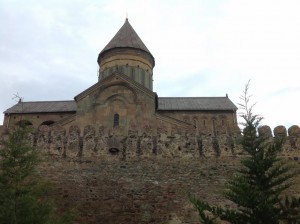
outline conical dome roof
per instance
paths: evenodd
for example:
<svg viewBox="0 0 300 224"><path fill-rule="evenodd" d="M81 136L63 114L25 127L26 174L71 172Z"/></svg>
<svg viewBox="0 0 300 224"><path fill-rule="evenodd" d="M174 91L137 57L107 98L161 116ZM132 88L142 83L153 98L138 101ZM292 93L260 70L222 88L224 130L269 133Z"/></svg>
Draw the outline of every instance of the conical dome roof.
<svg viewBox="0 0 300 224"><path fill-rule="evenodd" d="M100 58L106 52L116 48L131 48L141 50L145 52L150 54L150 55L154 60L154 58L151 53L148 49L135 31L130 24L127 18L126 18L125 22L118 32L116 34L112 39L104 48L100 53L99 56Z"/></svg>

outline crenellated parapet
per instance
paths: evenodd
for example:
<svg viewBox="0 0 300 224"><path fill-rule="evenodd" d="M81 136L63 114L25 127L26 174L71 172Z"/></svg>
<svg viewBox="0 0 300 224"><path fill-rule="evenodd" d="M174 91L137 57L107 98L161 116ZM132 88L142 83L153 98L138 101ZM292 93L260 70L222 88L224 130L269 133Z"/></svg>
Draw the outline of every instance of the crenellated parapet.
<svg viewBox="0 0 300 224"><path fill-rule="evenodd" d="M272 141L276 138L283 138L284 141L283 146L282 155L294 157L294 159L298 160L298 156L300 155L300 129L298 125L294 125L288 128L288 129L284 126L280 125L275 127L272 132L270 127L265 125L259 128L258 131L260 135L264 135Z"/></svg>
<svg viewBox="0 0 300 224"><path fill-rule="evenodd" d="M98 124L94 124L81 127L73 125L68 128L57 126L50 127L45 125L39 127L39 129L31 134L29 139L33 146L55 157L67 158L71 160L92 159L121 159L148 158L152 157L159 158L188 158L225 157L237 157L245 155L238 143L240 133L222 133L218 135L214 135L214 133L206 133L189 129L181 130L175 128L170 131L164 126L159 126L155 129L149 125L140 130L134 125L130 126L127 136L120 135L117 129L110 129ZM258 134L266 136L272 142L275 138L282 137L285 139L283 147L282 155L292 157L297 160L300 155L300 128L296 124L287 129L283 126L278 126L274 128L273 133L269 126L261 126L258 130Z"/></svg>
<svg viewBox="0 0 300 224"><path fill-rule="evenodd" d="M204 134L200 131L190 130L179 130L175 128L170 131L164 126L159 126L155 129L149 126L144 126L141 131L137 126L130 126L127 136L120 135L117 129L109 129L101 125L88 125L82 128L78 126L72 126L67 130L62 127L56 127L48 130L48 134L37 134L42 139L35 139L39 142L44 141L44 148L49 149L49 153L53 155L59 155L65 158L75 159L82 158L110 158L129 159L137 157L182 158L218 157L231 156L235 157L244 155L240 145L237 142L240 135L236 133L222 133L218 135L214 135L214 133L208 133ZM271 128L267 126L263 126L258 129L259 134L263 134L270 138L270 142L279 136L285 139L283 147L283 155L297 157L300 149L300 129L296 124L287 130L284 126L277 126L272 133ZM45 136L49 137L45 142Z"/></svg>

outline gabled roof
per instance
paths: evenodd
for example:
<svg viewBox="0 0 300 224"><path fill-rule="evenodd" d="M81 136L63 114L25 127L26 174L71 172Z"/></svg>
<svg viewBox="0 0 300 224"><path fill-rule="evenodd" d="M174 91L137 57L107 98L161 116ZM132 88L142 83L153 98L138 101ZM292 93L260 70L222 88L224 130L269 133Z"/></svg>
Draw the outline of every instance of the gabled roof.
<svg viewBox="0 0 300 224"><path fill-rule="evenodd" d="M124 24L116 34L100 53L99 55L101 55L105 52L115 48L131 48L138 49L144 51L148 53L153 57L151 53L135 31L130 24L127 18Z"/></svg>
<svg viewBox="0 0 300 224"><path fill-rule="evenodd" d="M45 113L66 112L76 112L76 102L74 101L36 101L34 102L20 102L5 111L4 114L8 114L31 113Z"/></svg>
<svg viewBox="0 0 300 224"><path fill-rule="evenodd" d="M158 99L158 110L199 110L203 111L220 110L224 111L225 110L237 110L237 108L228 97L161 97L159 98Z"/></svg>
<svg viewBox="0 0 300 224"><path fill-rule="evenodd" d="M118 72L116 72L108 76L101 80L101 82L98 82L93 85L85 90L74 97L75 101L77 101L89 94L97 89L107 85L109 82L117 77L119 80L118 82L123 82L133 86L141 91L142 91L148 94L149 95L153 95L154 93L150 90L144 86L132 79L126 75ZM113 85L115 84L117 83L113 83Z"/></svg>

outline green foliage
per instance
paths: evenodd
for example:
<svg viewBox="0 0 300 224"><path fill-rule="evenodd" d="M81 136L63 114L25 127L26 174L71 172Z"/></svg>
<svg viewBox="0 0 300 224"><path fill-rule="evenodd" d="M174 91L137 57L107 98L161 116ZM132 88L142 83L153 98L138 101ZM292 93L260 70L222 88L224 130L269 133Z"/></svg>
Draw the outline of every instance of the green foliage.
<svg viewBox="0 0 300 224"><path fill-rule="evenodd" d="M29 130L25 127L17 127L15 130L11 130L8 138L2 142L0 152L0 223L11 224L22 224L63 223L71 223L71 221L67 222L61 222L62 219L57 218L54 214L54 204L46 198L48 188L46 187L46 183L42 182L40 178L36 175L36 169L39 162L39 157L38 152L31 147L29 143ZM57 221L53 222L56 218Z"/></svg>
<svg viewBox="0 0 300 224"><path fill-rule="evenodd" d="M249 82L241 98L243 102L240 106L243 111L241 115L243 119L244 130L240 142L244 150L248 156L241 161L242 167L226 184L224 194L225 198L235 203L236 208L226 209L219 206L211 206L206 202L192 195L188 195L191 201L197 209L199 213L201 223L210 224L223 220L232 223L242 224L247 223L255 224L300 223L300 199L292 196L291 197L284 195L284 191L288 189L292 184L292 180L298 173L296 167L279 156L284 139L277 138L273 141L271 141L263 135L258 136L257 130L263 117L253 114L252 110L254 105L249 106L250 97L248 94Z"/></svg>

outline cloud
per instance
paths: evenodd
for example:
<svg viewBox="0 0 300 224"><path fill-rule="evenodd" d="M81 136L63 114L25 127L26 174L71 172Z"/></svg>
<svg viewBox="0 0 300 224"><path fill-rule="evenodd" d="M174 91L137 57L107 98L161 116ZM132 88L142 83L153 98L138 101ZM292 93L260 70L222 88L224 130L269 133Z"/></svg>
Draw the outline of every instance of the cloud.
<svg viewBox="0 0 300 224"><path fill-rule="evenodd" d="M5 28L0 30L0 82L5 83L0 90L1 97L0 108L3 111L15 103L11 98L16 91L27 100L46 100L71 99L77 94L96 82L98 66L96 60L99 53L123 24L127 11L130 23L155 57L156 63L154 70L154 90L161 96L224 96L228 93L233 102L237 103L247 81L251 78L251 89L255 98L254 101L258 101L257 110L266 117L265 122L273 127L279 124L299 124L296 101L300 96L299 90L300 56L300 2L296 0L281 0L247 1L235 0L207 1L191 0L187 2L169 0L165 1L116 0L108 1L79 0L53 1L39 1L29 0L25 2L0 0L0 26Z"/></svg>

